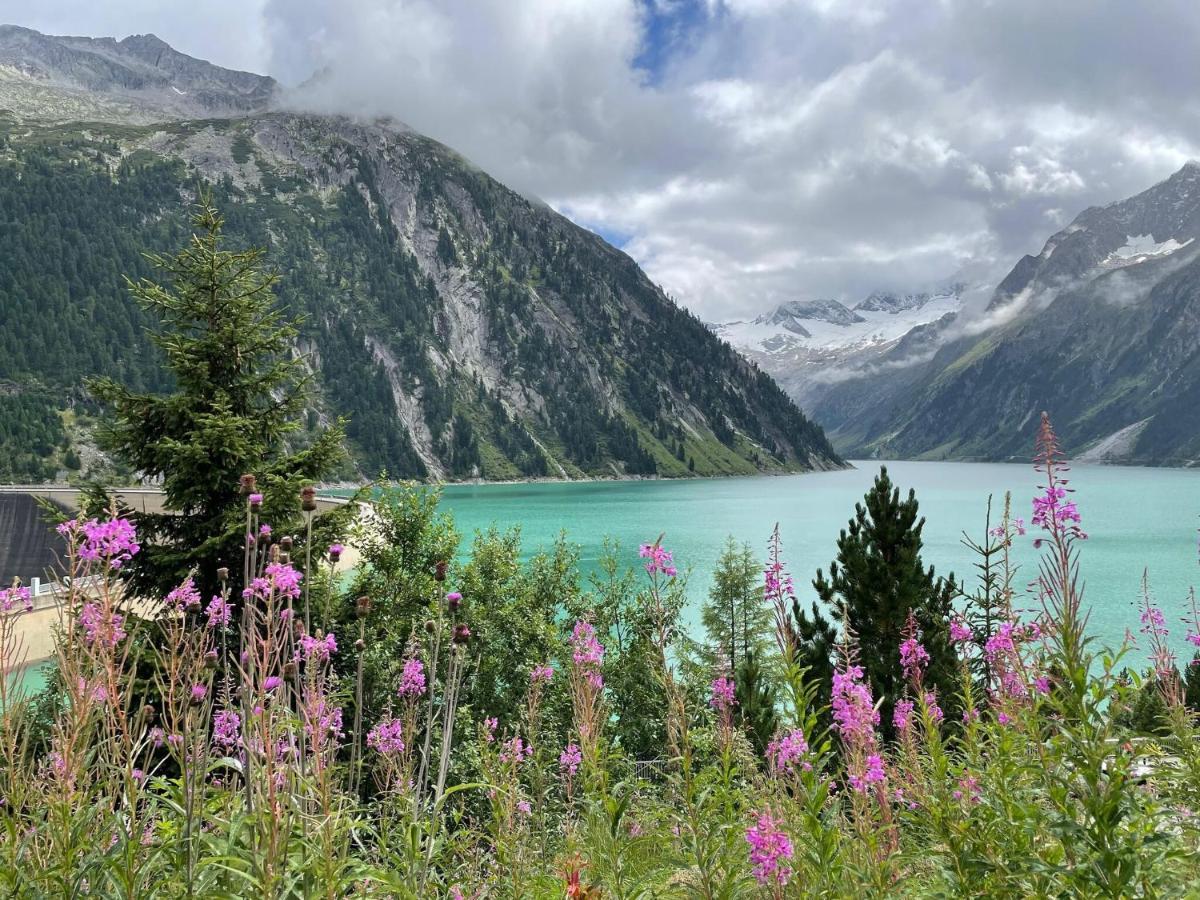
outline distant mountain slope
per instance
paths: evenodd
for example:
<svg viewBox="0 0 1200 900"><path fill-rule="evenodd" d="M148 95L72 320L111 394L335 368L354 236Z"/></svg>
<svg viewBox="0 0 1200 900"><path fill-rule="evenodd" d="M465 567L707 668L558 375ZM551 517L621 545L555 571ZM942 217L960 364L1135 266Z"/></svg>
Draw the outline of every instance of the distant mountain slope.
<svg viewBox="0 0 1200 900"><path fill-rule="evenodd" d="M995 291L979 331L946 327L928 357L911 343L890 349L871 375L835 386L812 409L847 453L929 458L1025 458L1039 411L1049 410L1068 451L1090 459L1151 464L1190 465L1200 459L1200 199L1200 165L1190 163L1168 179L1131 199L1087 210L1047 241L1040 255L1023 257Z"/></svg>
<svg viewBox="0 0 1200 900"><path fill-rule="evenodd" d="M257 109L275 93L274 82L186 58L150 36L116 41L50 37L0 28L0 102L10 110L0 118L0 406L16 411L0 428L0 478L48 477L64 467L91 465L86 438L91 408L80 386L85 375L107 373L144 387L166 389L145 336L146 319L128 298L120 277L150 275L141 251L175 249L186 237L187 204L201 182L212 187L234 243L266 245L282 276L278 292L287 307L308 317L298 350L310 360L321 397L309 425L338 414L351 415L349 438L358 474L443 478L660 474L732 474L841 466L824 436L772 381L667 298L626 255L547 208L511 192L450 150L399 125ZM194 107L207 110L205 118L183 117ZM92 121L70 121L82 108Z"/></svg>
<svg viewBox="0 0 1200 900"><path fill-rule="evenodd" d="M713 324L712 329L746 356L774 376L796 402L809 409L834 385L846 379L861 377L861 372L898 345L908 334L933 322L954 317L962 305L960 284L938 292L901 294L875 292L850 309L836 300L790 301L753 320Z"/></svg>

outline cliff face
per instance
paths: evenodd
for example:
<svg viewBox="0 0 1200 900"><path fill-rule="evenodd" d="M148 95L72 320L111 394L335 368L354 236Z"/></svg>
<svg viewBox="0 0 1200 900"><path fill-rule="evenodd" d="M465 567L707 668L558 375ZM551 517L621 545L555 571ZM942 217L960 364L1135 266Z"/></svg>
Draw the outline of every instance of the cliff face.
<svg viewBox="0 0 1200 900"><path fill-rule="evenodd" d="M0 334L0 393L28 408L27 433L48 446L43 469L63 466L91 411L78 386L87 374L114 374L138 385L165 388L143 330L149 324L127 298L117 275L146 275L143 250L171 250L185 239L186 206L201 183L213 189L234 243L264 245L281 274L280 302L307 319L297 352L305 354L320 390L309 421L349 414L349 439L357 474L444 478L545 476L730 474L840 466L825 437L769 379L667 298L626 255L538 203L510 191L444 146L391 122L361 122L263 109L276 92L273 82L185 58L151 37L95 42L0 31L0 100L11 110L0 123L0 217L23 228L0 228L0 254L15 262L0 280L0 312L14 325ZM62 430L46 407L73 409ZM184 117L180 104L206 111L203 118ZM82 107L99 121L75 122Z"/></svg>

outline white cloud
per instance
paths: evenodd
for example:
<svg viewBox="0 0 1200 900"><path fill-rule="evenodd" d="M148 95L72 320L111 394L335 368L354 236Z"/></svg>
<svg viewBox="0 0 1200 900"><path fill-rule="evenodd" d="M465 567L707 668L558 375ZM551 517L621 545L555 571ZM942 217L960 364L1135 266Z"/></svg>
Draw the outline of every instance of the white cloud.
<svg viewBox="0 0 1200 900"><path fill-rule="evenodd" d="M0 0L0 16L44 30L118 34L150 30L189 53L270 73L292 84L325 70L303 99L317 108L392 115L453 146L502 180L547 201L588 226L629 237L626 248L669 291L708 320L744 316L783 300L822 295L853 299L877 287L919 287L965 272L995 278L1084 207L1125 197L1159 180L1200 152L1200 107L1191 76L1200 46L1200 9L1190 0L1160 0L1153 15L1129 15L1124 0L1005 0L1004 4L943 0L402 0L212 0L202 5L141 0L46 0L38 7Z"/></svg>

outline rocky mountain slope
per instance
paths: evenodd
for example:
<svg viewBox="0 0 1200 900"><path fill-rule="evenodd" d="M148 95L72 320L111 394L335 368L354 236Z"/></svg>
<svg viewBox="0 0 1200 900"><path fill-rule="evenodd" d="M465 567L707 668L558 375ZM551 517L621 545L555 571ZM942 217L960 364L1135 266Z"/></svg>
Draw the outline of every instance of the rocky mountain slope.
<svg viewBox="0 0 1200 900"><path fill-rule="evenodd" d="M902 294L876 291L851 308L835 300L790 301L753 320L713 324L713 331L773 376L804 409L818 403L831 387L848 379L857 379L912 332L935 322L952 320L962 306L961 284L940 291Z"/></svg>
<svg viewBox="0 0 1200 900"><path fill-rule="evenodd" d="M1087 210L1047 241L1039 255L1023 257L996 289L983 316L973 322L945 323L909 337L880 357L869 375L834 386L812 409L847 453L929 458L1025 459L1040 410L1049 410L1068 451L1089 460L1190 466L1200 459L1200 167L1191 162L1169 178L1130 199Z"/></svg>
<svg viewBox="0 0 1200 900"><path fill-rule="evenodd" d="M86 435L94 410L81 386L85 376L107 372L138 386L166 389L144 330L149 323L127 296L120 275L152 275L140 253L171 250L185 241L188 204L201 184L212 188L233 244L266 245L281 276L280 302L307 318L300 344L321 391L308 424L346 413L355 474L442 478L550 476L731 474L841 466L825 437L769 378L667 298L626 255L542 205L512 192L446 148L393 122L363 122L280 110L274 81L187 58L152 36L100 40L52 37L0 27L0 357L0 480L50 477L89 466Z"/></svg>

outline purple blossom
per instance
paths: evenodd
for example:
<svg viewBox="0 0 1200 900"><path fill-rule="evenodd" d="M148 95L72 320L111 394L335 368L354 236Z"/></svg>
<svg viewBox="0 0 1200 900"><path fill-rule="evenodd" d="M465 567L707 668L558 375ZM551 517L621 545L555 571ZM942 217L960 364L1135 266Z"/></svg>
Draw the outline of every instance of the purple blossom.
<svg viewBox="0 0 1200 900"><path fill-rule="evenodd" d="M1140 619L1142 624L1141 633L1157 636L1165 636L1169 633L1165 623L1165 617L1160 609L1148 604L1141 614Z"/></svg>
<svg viewBox="0 0 1200 900"><path fill-rule="evenodd" d="M414 657L407 660L403 669L399 686L396 694L401 697L418 697L424 695L426 691L426 678L423 663L419 658Z"/></svg>
<svg viewBox="0 0 1200 900"><path fill-rule="evenodd" d="M310 737L320 737L327 734L340 738L344 737L343 728L343 712L341 707L332 706L325 697L318 697L311 708L305 730Z"/></svg>
<svg viewBox="0 0 1200 900"><path fill-rule="evenodd" d="M79 622L84 631L84 638L87 643L94 645L98 643L114 647L128 635L123 627L124 618L121 614L113 613L105 614L99 605L93 601L87 601L80 609Z"/></svg>
<svg viewBox="0 0 1200 900"><path fill-rule="evenodd" d="M30 589L19 584L6 589L0 590L0 612L10 612L17 603L21 603L27 613L33 610L33 606Z"/></svg>
<svg viewBox="0 0 1200 900"><path fill-rule="evenodd" d="M181 611L199 605L201 601L201 596L195 586L194 579L190 577L166 595L165 604L176 611Z"/></svg>
<svg viewBox="0 0 1200 900"><path fill-rule="evenodd" d="M916 637L909 637L900 644L899 652L903 673L905 678L911 681L918 681L929 662L930 656L926 650Z"/></svg>
<svg viewBox="0 0 1200 900"><path fill-rule="evenodd" d="M548 665L541 665L533 668L530 675L530 679L531 683L546 683L550 682L554 674L553 668Z"/></svg>
<svg viewBox="0 0 1200 900"><path fill-rule="evenodd" d="M81 523L74 519L57 526L57 532L70 540L78 540L78 555L81 560L92 562L106 562L111 569L117 570L140 551L135 527L132 522L119 518L102 521L94 519Z"/></svg>
<svg viewBox="0 0 1200 900"><path fill-rule="evenodd" d="M1075 502L1065 500L1067 489L1059 484L1045 486L1043 495L1033 498L1033 513L1031 521L1033 525L1049 532L1069 531L1072 536L1087 538L1086 534L1080 530L1081 519Z"/></svg>
<svg viewBox="0 0 1200 900"><path fill-rule="evenodd" d="M526 745L520 736L514 736L502 746L499 758L500 763L510 763L519 764L533 753L533 745Z"/></svg>
<svg viewBox="0 0 1200 900"><path fill-rule="evenodd" d="M334 633L330 633L319 639L308 635L301 635L298 656L307 664L326 662L337 652L337 645Z"/></svg>
<svg viewBox="0 0 1200 900"><path fill-rule="evenodd" d="M950 636L953 643L965 643L973 640L973 634L971 628L961 618L955 617L950 621Z"/></svg>
<svg viewBox="0 0 1200 900"><path fill-rule="evenodd" d="M252 493L247 497L251 506L260 506L263 502L263 494L259 493Z"/></svg>
<svg viewBox="0 0 1200 900"><path fill-rule="evenodd" d="M869 754L865 762L865 771L848 774L847 781L858 793L866 793L872 784L882 783L887 778L882 758L877 754Z"/></svg>
<svg viewBox="0 0 1200 900"><path fill-rule="evenodd" d="M929 691L924 694L924 703L932 720L936 723L940 724L944 719L944 714L938 703L936 693Z"/></svg>
<svg viewBox="0 0 1200 900"><path fill-rule="evenodd" d="M405 752L405 744L403 739L404 727L403 722L397 718L387 718L376 724L369 732L367 738L367 746L384 756L395 756Z"/></svg>
<svg viewBox="0 0 1200 900"><path fill-rule="evenodd" d="M834 673L832 689L832 708L835 727L844 740L871 744L874 740L874 727L879 723L879 713L875 708L869 686L863 683L864 672L860 666L849 666L843 671Z"/></svg>
<svg viewBox="0 0 1200 900"><path fill-rule="evenodd" d="M213 743L228 750L240 745L241 741L240 733L241 721L240 715L235 711L227 709L218 713L213 719Z"/></svg>
<svg viewBox="0 0 1200 900"><path fill-rule="evenodd" d="M206 608L207 619L209 628L226 627L230 624L232 612L230 607L222 597L218 596L214 596Z"/></svg>
<svg viewBox="0 0 1200 900"><path fill-rule="evenodd" d="M582 753L580 748L576 744L572 743L567 745L561 753L559 759L560 770L569 777L573 777L576 773L582 761Z"/></svg>
<svg viewBox="0 0 1200 900"><path fill-rule="evenodd" d="M304 575L290 565L276 562L268 564L262 577L255 578L242 594L248 599L254 598L265 600L274 593L286 598L297 599L301 593L300 585Z"/></svg>
<svg viewBox="0 0 1200 900"><path fill-rule="evenodd" d="M668 577L673 577L677 576L677 570L673 563L673 554L657 544L643 544L639 550L639 556L648 560L645 565L646 571L651 575L661 572Z"/></svg>
<svg viewBox="0 0 1200 900"><path fill-rule="evenodd" d="M722 716L729 714L736 703L735 694L735 685L732 680L724 676L720 676L712 681L710 687L711 692L709 705Z"/></svg>
<svg viewBox="0 0 1200 900"><path fill-rule="evenodd" d="M758 815L756 822L746 829L745 838L750 847L749 856L756 879L761 886L772 885L781 886L786 885L792 874L792 869L788 863L792 860L794 852L790 839L774 819L769 811L765 811Z"/></svg>
<svg viewBox="0 0 1200 900"><path fill-rule="evenodd" d="M282 683L282 679L278 676L273 675L266 678L263 684L263 688L264 692L269 693L277 689Z"/></svg>
<svg viewBox="0 0 1200 900"><path fill-rule="evenodd" d="M912 723L912 716L914 708L913 700L905 699L897 702L894 709L893 716L893 724L897 732L901 734L906 734L910 730Z"/></svg>
<svg viewBox="0 0 1200 900"><path fill-rule="evenodd" d="M203 700L207 697L208 690L207 686L200 683L195 683L191 688L191 694L192 700L198 702Z"/></svg>
<svg viewBox="0 0 1200 900"><path fill-rule="evenodd" d="M772 770L776 773L786 772L794 774L799 770L812 771L812 764L803 759L810 749L802 729L796 728L771 741L766 748L766 755Z"/></svg>

